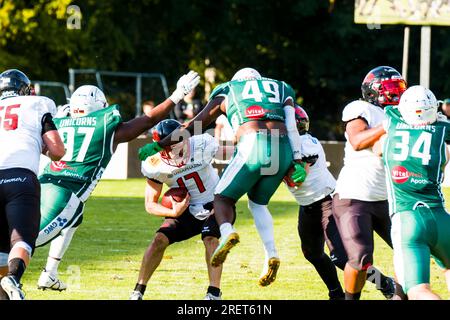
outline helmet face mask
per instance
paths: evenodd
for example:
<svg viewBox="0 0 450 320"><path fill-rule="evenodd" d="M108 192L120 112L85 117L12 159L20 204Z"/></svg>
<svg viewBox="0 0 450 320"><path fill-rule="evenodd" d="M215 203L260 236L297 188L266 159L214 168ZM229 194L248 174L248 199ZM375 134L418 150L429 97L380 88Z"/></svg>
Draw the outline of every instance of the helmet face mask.
<svg viewBox="0 0 450 320"><path fill-rule="evenodd" d="M106 98L104 94L98 87L90 85L85 85L80 87L75 91L70 99L70 113L71 117L81 117L86 116L91 113L102 109L107 106L107 102Z"/></svg>
<svg viewBox="0 0 450 320"><path fill-rule="evenodd" d="M0 74L0 97L15 96L26 96L31 95L32 91L31 83L28 77L22 72L16 69L7 70Z"/></svg>
<svg viewBox="0 0 450 320"><path fill-rule="evenodd" d="M295 107L295 115L297 126L298 131L300 135L302 135L306 134L309 130L310 123L309 118L309 117L304 109L300 106L296 104Z"/></svg>
<svg viewBox="0 0 450 320"><path fill-rule="evenodd" d="M363 99L369 103L383 107L390 105L398 105L401 97L407 86L405 81L399 72L393 68L384 66L373 69L369 72L364 79L361 87Z"/></svg>
<svg viewBox="0 0 450 320"><path fill-rule="evenodd" d="M428 89L419 85L408 88L402 96L398 108L405 122L410 125L416 126L432 124L438 119L438 103L434 94Z"/></svg>
<svg viewBox="0 0 450 320"><path fill-rule="evenodd" d="M178 168L182 167L186 164L190 154L189 149L189 143L184 141L178 143L167 147L163 149L165 150L160 151L162 161L171 166L178 167Z"/></svg>

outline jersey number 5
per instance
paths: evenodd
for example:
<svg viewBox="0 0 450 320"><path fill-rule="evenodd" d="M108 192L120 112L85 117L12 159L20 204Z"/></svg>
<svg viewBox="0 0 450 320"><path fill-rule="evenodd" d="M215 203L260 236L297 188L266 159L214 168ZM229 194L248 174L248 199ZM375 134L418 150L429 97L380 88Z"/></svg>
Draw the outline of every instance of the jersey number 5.
<svg viewBox="0 0 450 320"><path fill-rule="evenodd" d="M194 179L195 182L198 189L200 193L202 193L206 191L206 189L198 173L197 172L193 172L189 174L181 178L181 177L177 179L177 182L180 187L186 188L185 184L183 180L184 179L185 180Z"/></svg>
<svg viewBox="0 0 450 320"><path fill-rule="evenodd" d="M428 165L431 158L430 151L431 144L432 134L428 132L422 132L415 142L410 151L410 132L406 131L398 131L395 133L395 137L400 137L400 142L395 144L394 148L400 150L399 154L396 151L393 155L393 159L397 161L405 161L409 155L412 157L421 159L422 165Z"/></svg>
<svg viewBox="0 0 450 320"><path fill-rule="evenodd" d="M12 105L5 108L4 106L0 106L0 127L7 131L14 130L16 130L18 126L18 114L16 113L18 108L20 108L20 104L16 104L18 105ZM3 118L1 115L3 110L5 110Z"/></svg>

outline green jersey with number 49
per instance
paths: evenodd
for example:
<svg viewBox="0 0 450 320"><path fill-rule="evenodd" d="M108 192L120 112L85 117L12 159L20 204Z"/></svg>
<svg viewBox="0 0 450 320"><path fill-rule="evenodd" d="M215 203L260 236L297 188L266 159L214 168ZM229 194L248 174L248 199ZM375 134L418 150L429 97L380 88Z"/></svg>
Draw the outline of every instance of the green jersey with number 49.
<svg viewBox="0 0 450 320"><path fill-rule="evenodd" d="M54 122L63 141L65 146L66 152L65 156L59 161L49 163L45 168L40 178L41 183L53 183L70 190L79 197L81 201L86 201L89 196L99 181L113 154L113 145L114 133L117 127L122 121L118 105L113 105L106 108L93 112L86 116L75 118L55 118Z"/></svg>
<svg viewBox="0 0 450 320"><path fill-rule="evenodd" d="M284 121L285 117L283 108L285 103L289 98L295 101L295 94L291 86L282 81L267 78L263 78L259 80L235 80L224 83L215 88L211 94L210 100L216 97L222 96L226 98L226 112L228 120L232 126L235 133L240 125L247 122L259 120L260 121L269 120Z"/></svg>
<svg viewBox="0 0 450 320"><path fill-rule="evenodd" d="M444 197L441 191L441 183L443 179L444 168L447 161L446 152L446 143L450 142L450 123L446 121L437 121L432 124L423 126L411 126L405 123L398 109L394 107L386 107L386 113L388 121L387 136L383 150L383 159L385 164L390 210L391 214L398 212L414 210L417 206L438 207L444 207Z"/></svg>

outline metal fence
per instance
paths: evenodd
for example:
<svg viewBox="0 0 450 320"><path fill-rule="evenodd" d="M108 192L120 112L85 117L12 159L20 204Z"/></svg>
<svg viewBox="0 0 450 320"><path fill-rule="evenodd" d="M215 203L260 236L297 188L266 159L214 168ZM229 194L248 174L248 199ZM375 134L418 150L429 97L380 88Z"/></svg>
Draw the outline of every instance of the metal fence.
<svg viewBox="0 0 450 320"><path fill-rule="evenodd" d="M160 73L147 73L125 72L101 71L94 69L69 69L69 88L70 92L74 91L76 87L86 84L96 84L106 95L110 104L116 103L121 106L121 113L124 120L128 120L142 114L142 106L144 101L153 101L155 105L164 100L169 96L169 91L166 79L164 75Z"/></svg>

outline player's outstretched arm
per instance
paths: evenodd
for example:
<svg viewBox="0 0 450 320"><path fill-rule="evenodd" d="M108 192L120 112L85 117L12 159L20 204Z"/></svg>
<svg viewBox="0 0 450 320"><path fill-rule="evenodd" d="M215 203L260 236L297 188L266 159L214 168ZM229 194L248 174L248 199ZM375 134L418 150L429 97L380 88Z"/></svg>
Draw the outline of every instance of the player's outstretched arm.
<svg viewBox="0 0 450 320"><path fill-rule="evenodd" d="M193 90L198 84L200 80L199 74L191 70L188 74L184 75L178 80L176 89L168 99L158 105L148 113L127 122L120 124L116 130L114 140L114 149L119 143L128 142L136 138L141 134L150 129L159 122L167 117L175 105L184 98L184 96Z"/></svg>
<svg viewBox="0 0 450 320"><path fill-rule="evenodd" d="M225 109L224 98L222 97L217 97L212 99L196 117L187 123L182 125L179 129L175 130L169 135L161 141L148 144L139 149L139 159L143 161L147 158L159 152L165 147L175 144L183 140L183 138L187 138L195 134L202 134L206 128L222 114L223 114ZM195 128L200 128L198 133Z"/></svg>
<svg viewBox="0 0 450 320"><path fill-rule="evenodd" d="M375 142L379 140L381 136L386 133L384 129L382 124L375 127L369 129L367 123L362 119L357 118L347 123L346 128L346 132L348 136L349 141L355 151L359 151L373 146Z"/></svg>

